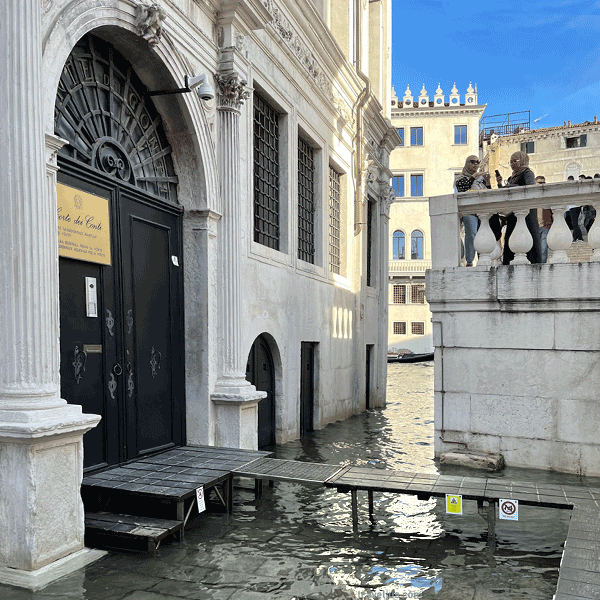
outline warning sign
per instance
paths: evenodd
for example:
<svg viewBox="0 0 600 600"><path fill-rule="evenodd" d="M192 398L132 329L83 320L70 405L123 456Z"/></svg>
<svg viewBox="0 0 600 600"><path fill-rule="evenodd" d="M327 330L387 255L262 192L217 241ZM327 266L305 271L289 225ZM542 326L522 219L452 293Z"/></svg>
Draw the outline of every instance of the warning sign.
<svg viewBox="0 0 600 600"><path fill-rule="evenodd" d="M204 492L203 487L201 487L196 489L196 495L198 510L199 513L204 512L206 509L205 503Z"/></svg>
<svg viewBox="0 0 600 600"><path fill-rule="evenodd" d="M518 521L518 500L504 499L499 499L499 519Z"/></svg>
<svg viewBox="0 0 600 600"><path fill-rule="evenodd" d="M462 515L462 495L457 495L445 494L446 502L446 513Z"/></svg>

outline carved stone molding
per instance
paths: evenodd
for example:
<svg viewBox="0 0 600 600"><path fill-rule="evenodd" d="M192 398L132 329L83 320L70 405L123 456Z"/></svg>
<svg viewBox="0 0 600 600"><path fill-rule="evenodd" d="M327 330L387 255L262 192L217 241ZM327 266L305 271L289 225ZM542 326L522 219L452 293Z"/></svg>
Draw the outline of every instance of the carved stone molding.
<svg viewBox="0 0 600 600"><path fill-rule="evenodd" d="M308 46L296 32L287 18L273 0L262 0L262 3L272 18L270 25L280 36L302 65L317 86L326 96L347 124L354 125L353 113L344 100L334 90L331 82L326 75Z"/></svg>
<svg viewBox="0 0 600 600"><path fill-rule="evenodd" d="M391 205L395 202L396 198L396 194L394 188L388 185L386 186L387 190L382 192L381 199L381 211L383 215L389 218ZM382 184L382 191L384 187Z"/></svg>
<svg viewBox="0 0 600 600"><path fill-rule="evenodd" d="M162 25L166 15L164 11L158 3L140 3L136 9L136 27L139 35L145 39L151 46L156 46L160 41L162 33Z"/></svg>
<svg viewBox="0 0 600 600"><path fill-rule="evenodd" d="M43 14L47 13L53 5L53 0L42 0L42 10Z"/></svg>
<svg viewBox="0 0 600 600"><path fill-rule="evenodd" d="M220 110L240 110L242 105L251 95L251 90L247 87L247 82L241 78L237 73L216 73L215 80L217 84L217 108Z"/></svg>

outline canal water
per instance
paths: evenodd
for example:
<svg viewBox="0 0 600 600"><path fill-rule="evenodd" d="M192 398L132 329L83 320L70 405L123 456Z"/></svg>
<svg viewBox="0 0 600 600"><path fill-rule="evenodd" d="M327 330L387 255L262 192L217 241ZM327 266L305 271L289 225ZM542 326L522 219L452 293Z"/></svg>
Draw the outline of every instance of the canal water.
<svg viewBox="0 0 600 600"><path fill-rule="evenodd" d="M465 501L462 515L446 515L443 500L421 501L410 495L375 494L374 519L369 521L367 497L359 492L359 532L353 533L349 495L316 486L277 482L270 488L265 485L263 497L257 501L248 480L246 489L236 489L233 515L204 513L186 533L185 542L162 546L156 561L143 554L112 553L95 564L35 593L0 586L2 600L45 600L66 598L76 600L175 600L180 598L210 600L408 598L455 600L525 599L550 600L556 588L561 552L568 528L569 511L520 506L518 522L497 521L496 533L497 545L493 552L487 544L487 524L478 514L475 501ZM373 410L314 432L307 438L277 447L278 458L416 471L477 476L483 473L452 467L442 467L433 460L433 363L390 364L388 374L388 401L385 410ZM496 476L522 480L581 483L579 477L509 468Z"/></svg>

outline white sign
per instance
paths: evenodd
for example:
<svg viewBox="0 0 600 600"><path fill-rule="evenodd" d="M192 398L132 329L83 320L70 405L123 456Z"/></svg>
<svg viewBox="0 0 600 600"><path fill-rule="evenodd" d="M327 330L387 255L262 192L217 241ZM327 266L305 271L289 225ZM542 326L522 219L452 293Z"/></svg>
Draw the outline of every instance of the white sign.
<svg viewBox="0 0 600 600"><path fill-rule="evenodd" d="M199 513L203 512L206 510L203 487L201 487L196 489L196 496L198 508Z"/></svg>
<svg viewBox="0 0 600 600"><path fill-rule="evenodd" d="M499 499L499 519L518 521L518 500L504 499Z"/></svg>

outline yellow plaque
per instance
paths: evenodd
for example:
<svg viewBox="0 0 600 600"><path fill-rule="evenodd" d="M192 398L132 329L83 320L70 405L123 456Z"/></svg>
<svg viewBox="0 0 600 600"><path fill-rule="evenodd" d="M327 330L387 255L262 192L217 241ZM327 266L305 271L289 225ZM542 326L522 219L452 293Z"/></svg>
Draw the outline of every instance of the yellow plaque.
<svg viewBox="0 0 600 600"><path fill-rule="evenodd" d="M462 515L462 495L457 495L445 494L446 502L446 513Z"/></svg>
<svg viewBox="0 0 600 600"><path fill-rule="evenodd" d="M111 265L110 240L109 203L107 199L58 183L57 188L58 208L58 230L59 256L108 265Z"/></svg>

